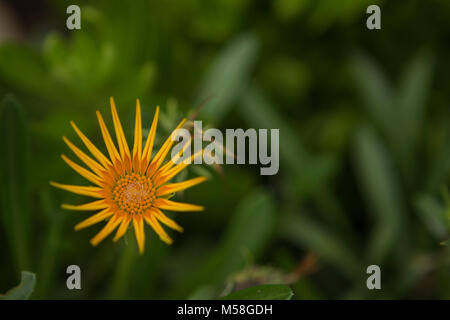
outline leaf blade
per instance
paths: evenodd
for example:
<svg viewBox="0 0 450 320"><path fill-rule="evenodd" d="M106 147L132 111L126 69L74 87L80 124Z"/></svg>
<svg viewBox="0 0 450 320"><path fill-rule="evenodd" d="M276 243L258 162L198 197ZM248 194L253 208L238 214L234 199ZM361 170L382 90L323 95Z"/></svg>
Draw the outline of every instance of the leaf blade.
<svg viewBox="0 0 450 320"><path fill-rule="evenodd" d="M199 93L197 101L197 105L206 99L211 98L211 100L200 110L201 118L205 120L217 121L226 115L232 105L241 94L248 81L249 75L257 56L259 44L257 38L252 34L243 34L232 41L217 57L212 66L206 75Z"/></svg>
<svg viewBox="0 0 450 320"><path fill-rule="evenodd" d="M4 225L15 263L19 269L29 269L28 232L29 224L30 220L28 206L28 137L26 124L22 108L12 96L8 95L0 103L1 108L0 113L0 138L2 142L0 145L1 154L5 155L0 158L0 174L2 185L1 205L3 210L3 219Z"/></svg>

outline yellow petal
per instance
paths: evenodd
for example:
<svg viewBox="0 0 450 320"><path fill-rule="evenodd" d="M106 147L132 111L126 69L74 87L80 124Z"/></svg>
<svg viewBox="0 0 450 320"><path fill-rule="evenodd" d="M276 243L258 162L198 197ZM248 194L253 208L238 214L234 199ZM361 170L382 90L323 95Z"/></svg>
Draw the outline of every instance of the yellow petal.
<svg viewBox="0 0 450 320"><path fill-rule="evenodd" d="M110 234L111 234L121 221L122 221L123 217L121 217L113 216L108 222L105 226L97 235L93 237L90 241L93 246L96 246L104 239Z"/></svg>
<svg viewBox="0 0 450 320"><path fill-rule="evenodd" d="M80 205L73 205L63 204L62 207L64 209L70 210L85 211L89 211L103 209L108 208L109 206L106 201L102 199L103 200L98 200Z"/></svg>
<svg viewBox="0 0 450 320"><path fill-rule="evenodd" d="M109 154L110 158L114 164L115 160L120 160L120 156L112 140L108 130L101 114L99 111L96 111L97 116L98 120L101 130L103 138Z"/></svg>
<svg viewBox="0 0 450 320"><path fill-rule="evenodd" d="M196 154L192 155L189 161L184 161L181 163L170 169L165 172L161 172L161 173L158 171L157 175L154 177L155 185L158 186L163 184L169 181L188 166L198 157L202 156L203 154L203 150L199 150Z"/></svg>
<svg viewBox="0 0 450 320"><path fill-rule="evenodd" d="M104 220L114 214L113 213L109 208L107 208L97 213L77 224L74 228L75 230L79 230L88 227Z"/></svg>
<svg viewBox="0 0 450 320"><path fill-rule="evenodd" d="M161 240L170 245L173 241L153 215L150 213L145 213L144 216L145 221L153 228L160 238Z"/></svg>
<svg viewBox="0 0 450 320"><path fill-rule="evenodd" d="M142 216L138 215L134 217L133 218L133 224L138 245L140 255L141 254L143 254L145 245L145 240L144 225L143 221Z"/></svg>
<svg viewBox="0 0 450 320"><path fill-rule="evenodd" d="M68 158L64 155L61 155L62 159L73 169L82 176L93 183L99 186L102 186L102 179L96 175L84 168L75 163Z"/></svg>
<svg viewBox="0 0 450 320"><path fill-rule="evenodd" d="M141 160L142 142L142 129L141 110L140 103L139 99L137 99L136 104L136 111L135 128L134 137L133 156L133 160L137 158L137 159Z"/></svg>
<svg viewBox="0 0 450 320"><path fill-rule="evenodd" d="M177 164L181 157L190 146L192 141L192 137L190 140L186 142L182 149L182 150L166 163L158 172L160 174L162 174L166 172L170 169L175 165Z"/></svg>
<svg viewBox="0 0 450 320"><path fill-rule="evenodd" d="M167 226L171 228L180 232L183 232L184 229L174 221L168 217L162 212L157 208L153 208L151 212L157 219Z"/></svg>
<svg viewBox="0 0 450 320"><path fill-rule="evenodd" d="M125 216L121 223L120 227L119 227L115 236L113 240L115 242L119 240L126 232L128 228L130 221L131 223L131 219L128 215L126 216Z"/></svg>
<svg viewBox="0 0 450 320"><path fill-rule="evenodd" d="M122 160L125 160L126 158L131 159L130 154L129 148L127 143L119 117L117 111L113 98L111 96L110 100L112 116L113 116L113 121L115 129L117 141L118 141L119 149Z"/></svg>
<svg viewBox="0 0 450 320"><path fill-rule="evenodd" d="M151 157L157 126L159 114L159 110L160 108L161 107L157 106L149 134L148 135L146 143L143 151L142 158L142 166L141 170L144 171L149 163Z"/></svg>
<svg viewBox="0 0 450 320"><path fill-rule="evenodd" d="M174 211L200 211L204 210L204 207L202 206L185 203L175 202L170 200L159 198L157 198L154 202L154 206L163 209Z"/></svg>
<svg viewBox="0 0 450 320"><path fill-rule="evenodd" d="M156 171L164 160L166 156L174 142L172 139L172 136L176 130L180 129L184 124L186 121L186 119L183 119L170 135L166 140L163 145L157 153L151 163L146 172L155 173Z"/></svg>
<svg viewBox="0 0 450 320"><path fill-rule="evenodd" d="M88 139L76 125L72 120L70 123L87 148L102 165L105 169L108 165L112 165L112 164L98 148Z"/></svg>
<svg viewBox="0 0 450 320"><path fill-rule="evenodd" d="M81 160L92 170L99 176L101 176L104 171L105 171L103 167L98 163L87 155L73 144L65 137L63 137L64 142L69 146L69 147L78 157Z"/></svg>
<svg viewBox="0 0 450 320"><path fill-rule="evenodd" d="M55 187L71 192L76 194L88 196L96 198L104 198L104 197L101 192L103 189L98 187L86 186L82 186L70 185L62 184L51 181L50 184Z"/></svg>
<svg viewBox="0 0 450 320"><path fill-rule="evenodd" d="M207 177L198 177L196 178L191 179L181 182L177 183L167 184L157 189L156 194L156 196L161 196L170 194L179 191L186 189L201 183L205 181Z"/></svg>

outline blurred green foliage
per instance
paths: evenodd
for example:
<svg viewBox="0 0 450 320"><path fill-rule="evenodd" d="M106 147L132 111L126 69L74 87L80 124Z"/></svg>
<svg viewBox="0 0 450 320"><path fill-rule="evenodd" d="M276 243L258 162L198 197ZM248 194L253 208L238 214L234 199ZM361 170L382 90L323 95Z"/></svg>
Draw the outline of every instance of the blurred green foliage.
<svg viewBox="0 0 450 320"><path fill-rule="evenodd" d="M223 296L230 298L289 298L302 299L341 298L450 298L450 250L448 244L450 220L450 199L447 191L450 169L450 78L449 49L445 41L450 31L450 6L447 0L417 1L313 0L241 1L105 1L78 1L82 14L82 30L65 30L66 7L74 1L46 1L46 14L30 29L25 41L0 43L0 94L13 93L2 101L0 114L1 156L0 293L16 285L22 269L36 272L36 286L32 298L107 298L154 299L169 298L211 299ZM280 128L280 170L277 176L261 177L256 166L224 166L220 168L192 168L186 175L208 172L210 181L176 197L207 206L206 212L171 215L186 229L169 248L150 231L145 256L139 256L132 233L116 245L108 241L93 249L88 242L100 226L74 233L72 226L86 216L82 213L61 211L59 202L82 202L82 198L49 188L48 180L77 184L84 181L65 165L58 155L68 152L61 140L62 134L77 141L68 123L72 119L99 146L104 146L94 114L97 109L108 115L108 96L115 97L128 139L132 139L135 98L142 100L144 128L149 128L156 104L163 108L156 144L160 144L183 115L193 115L217 128ZM368 31L365 26L367 4L375 3L382 7L382 31ZM81 266L83 290L66 290L66 266L73 264ZM382 291L366 289L367 265L378 264L382 271ZM308 255L316 259L308 265Z"/></svg>

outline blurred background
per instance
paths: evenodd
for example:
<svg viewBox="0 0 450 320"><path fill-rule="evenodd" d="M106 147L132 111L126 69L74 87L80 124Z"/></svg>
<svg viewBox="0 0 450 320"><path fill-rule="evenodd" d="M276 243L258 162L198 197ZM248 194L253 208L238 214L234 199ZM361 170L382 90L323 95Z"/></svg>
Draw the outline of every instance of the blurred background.
<svg viewBox="0 0 450 320"><path fill-rule="evenodd" d="M450 44L450 2L445 0L415 1L329 0L101 1L0 1L0 97L3 101L0 116L1 151L0 290L1 294L20 283L20 271L27 270L37 274L33 299L213 299L247 287L263 284L286 284L294 291L294 299L370 299L429 298L450 299L450 252L448 244L450 213L449 177L450 173ZM179 200L205 205L205 212L169 214L186 229L182 234L169 233L176 238L172 247L162 243L148 227L145 256L138 256L133 232L116 245L108 238L94 249L88 242L102 224L75 233L73 226L90 214L60 210L60 203L83 203L86 198L49 187L49 180L79 185L86 183L59 158L62 153L73 156L60 138L64 135L82 147L68 121L72 120L105 152L95 115L97 109L103 113L111 131L112 125L108 103L109 96L114 96L129 142L133 134L136 97L142 100L144 128L149 128L156 104L163 108L156 142L160 144L183 116L195 115L207 126L221 128L280 128L280 170L276 176L259 176L259 165L193 166L181 178L207 174L209 181L177 196ZM366 7L371 4L381 5L381 30L366 29ZM82 290L68 290L66 268L74 263L82 269ZM366 267L373 264L381 266L381 290L366 289ZM81 7L81 30L68 31L66 8L73 3Z"/></svg>

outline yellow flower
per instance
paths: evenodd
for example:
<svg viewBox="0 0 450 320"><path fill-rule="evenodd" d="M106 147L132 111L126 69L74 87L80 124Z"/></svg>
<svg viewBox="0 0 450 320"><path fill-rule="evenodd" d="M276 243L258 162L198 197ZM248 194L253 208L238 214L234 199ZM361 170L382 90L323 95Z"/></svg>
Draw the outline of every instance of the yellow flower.
<svg viewBox="0 0 450 320"><path fill-rule="evenodd" d="M78 186L49 182L54 186L78 194L92 197L99 200L80 205L62 205L63 209L90 211L101 210L75 226L76 231L103 221L109 220L103 228L90 242L95 246L103 240L117 228L113 241L120 239L126 232L130 224L133 225L140 254L144 252L145 237L144 226L144 221L156 232L162 241L171 244L172 240L160 224L161 223L175 230L182 232L183 228L164 214L161 209L176 211L201 211L204 207L196 205L171 201L167 198L175 192L186 189L205 181L206 177L199 177L176 183L167 183L189 165L187 161L176 164L183 152L189 146L190 142L185 145L178 155L162 164L173 144L170 135L157 153L151 158L157 126L159 111L157 107L147 140L143 149L140 101L136 101L136 115L134 135L134 145L131 153L124 135L113 98L110 98L112 116L119 150L115 146L99 110L96 113L109 156L107 157L79 130L75 123L70 123L95 160L81 150L64 137L64 141L75 154L90 170L77 164L62 154L62 159L75 171L96 186ZM202 151L191 156L190 164L194 158L202 155ZM177 127L178 130L185 124L184 118Z"/></svg>

